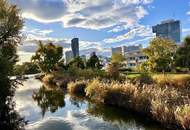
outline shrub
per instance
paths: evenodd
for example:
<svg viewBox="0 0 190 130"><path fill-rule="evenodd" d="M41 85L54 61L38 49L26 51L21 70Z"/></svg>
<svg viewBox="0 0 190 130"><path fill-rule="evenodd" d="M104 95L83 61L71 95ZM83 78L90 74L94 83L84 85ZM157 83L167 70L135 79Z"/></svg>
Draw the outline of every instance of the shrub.
<svg viewBox="0 0 190 130"><path fill-rule="evenodd" d="M85 81L78 81L74 82L70 82L68 85L68 92L71 94L85 96L85 89L87 85L87 82Z"/></svg>
<svg viewBox="0 0 190 130"><path fill-rule="evenodd" d="M111 83L107 85L109 86L107 90L104 94L104 96L105 104L118 106L121 107L128 109L132 108L132 102L131 102L133 98L134 94L137 90L137 88L136 87L132 85L127 82L120 84L122 83L115 82L111 82Z"/></svg>
<svg viewBox="0 0 190 130"><path fill-rule="evenodd" d="M115 78L115 79L119 77L119 64L113 63L112 63L108 65L107 71L109 76Z"/></svg>
<svg viewBox="0 0 190 130"><path fill-rule="evenodd" d="M175 114L176 118L181 126L185 129L190 129L190 105L188 104L184 104L186 105L181 106L176 109Z"/></svg>
<svg viewBox="0 0 190 130"><path fill-rule="evenodd" d="M90 82L85 90L86 94L86 96L87 96L94 101L98 102L102 102L103 104L104 100L103 101L104 94L106 90L105 84L101 83L99 79L95 78L97 79L92 80L91 83Z"/></svg>
<svg viewBox="0 0 190 130"><path fill-rule="evenodd" d="M152 91L152 86L145 85L147 86L143 86L145 87L141 89L139 88L134 91L134 93L131 103L132 101L132 108L136 111L142 113L149 114L151 107L151 101L153 97L152 93L153 89ZM136 88L138 87L136 86L132 85Z"/></svg>
<svg viewBox="0 0 190 130"><path fill-rule="evenodd" d="M54 79L54 75L52 74L49 74L45 75L42 79L43 82L49 84L54 84L53 79Z"/></svg>
<svg viewBox="0 0 190 130"><path fill-rule="evenodd" d="M174 109L171 107L170 107L162 101L160 100L153 100L151 106L151 111L153 118L159 122L163 125L167 126L171 126L171 125L176 123L175 115L174 113Z"/></svg>
<svg viewBox="0 0 190 130"><path fill-rule="evenodd" d="M175 74L177 75L173 74L169 74L171 75L165 74L167 75L161 74L159 75L155 75L154 74L153 79L158 85L162 87L163 86L169 86L178 88L182 88L189 87L190 85L190 75L181 74L183 75Z"/></svg>
<svg viewBox="0 0 190 130"><path fill-rule="evenodd" d="M133 79L132 82L134 84L138 84L139 86L143 86L145 84L153 84L154 82L151 76L147 74L141 74L141 75Z"/></svg>

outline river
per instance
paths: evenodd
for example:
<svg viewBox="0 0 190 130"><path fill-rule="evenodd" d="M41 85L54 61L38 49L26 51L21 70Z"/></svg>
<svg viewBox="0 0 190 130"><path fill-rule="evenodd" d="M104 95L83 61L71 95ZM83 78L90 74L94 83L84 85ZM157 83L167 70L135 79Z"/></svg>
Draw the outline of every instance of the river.
<svg viewBox="0 0 190 130"><path fill-rule="evenodd" d="M133 115L121 109L111 107L107 107L99 105L94 104L85 100L78 98L72 97L60 90L46 89L40 81L32 78L30 78L23 82L23 85L18 87L16 91L14 99L16 103L16 109L20 114L23 117L29 122L26 126L26 130L165 130L155 124L146 122L144 118L139 118L138 115Z"/></svg>

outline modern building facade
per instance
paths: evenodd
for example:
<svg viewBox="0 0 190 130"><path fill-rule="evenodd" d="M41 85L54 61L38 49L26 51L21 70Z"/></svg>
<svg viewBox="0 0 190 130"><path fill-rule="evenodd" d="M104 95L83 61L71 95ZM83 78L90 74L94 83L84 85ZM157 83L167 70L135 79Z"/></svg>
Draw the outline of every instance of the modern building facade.
<svg viewBox="0 0 190 130"><path fill-rule="evenodd" d="M66 54L65 55L66 63L68 63L72 60L73 56L73 52L72 51L68 51L64 53Z"/></svg>
<svg viewBox="0 0 190 130"><path fill-rule="evenodd" d="M171 20L162 21L159 25L158 23L157 25L152 27L153 34L154 33L156 33L156 36L159 37L167 38L172 40L176 42L176 43L180 43L181 39L181 31L180 22L179 20L175 20L171 19Z"/></svg>
<svg viewBox="0 0 190 130"><path fill-rule="evenodd" d="M130 46L123 46L122 49L122 55L124 56L130 52L138 51L142 49L142 45L132 45Z"/></svg>
<svg viewBox="0 0 190 130"><path fill-rule="evenodd" d="M132 68L137 66L141 64L142 64L142 63L147 61L148 57L142 53L142 50L137 50L133 51L125 53L125 60L126 58L125 63L127 67Z"/></svg>
<svg viewBox="0 0 190 130"><path fill-rule="evenodd" d="M114 47L116 48L111 48L112 56L115 52L116 53L122 54L122 47Z"/></svg>
<svg viewBox="0 0 190 130"><path fill-rule="evenodd" d="M71 41L71 46L73 54L73 57L78 57L79 55L79 38L73 38Z"/></svg>
<svg viewBox="0 0 190 130"><path fill-rule="evenodd" d="M112 48L112 54L117 53L123 54L121 55L124 56L125 60L124 59L123 64L127 67L131 68L135 67L140 64L146 61L147 61L148 57L142 53L142 45L134 45L130 46L124 46L120 47Z"/></svg>
<svg viewBox="0 0 190 130"><path fill-rule="evenodd" d="M135 45L131 46L123 46L123 55L125 58L124 65L125 63L126 67L132 68L137 66L146 61L147 61L148 57L142 53L142 45Z"/></svg>

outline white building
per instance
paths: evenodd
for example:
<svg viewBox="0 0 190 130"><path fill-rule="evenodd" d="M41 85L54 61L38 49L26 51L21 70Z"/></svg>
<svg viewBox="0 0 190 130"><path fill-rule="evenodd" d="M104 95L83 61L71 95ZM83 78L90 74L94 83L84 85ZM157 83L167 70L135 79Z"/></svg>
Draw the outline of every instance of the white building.
<svg viewBox="0 0 190 130"><path fill-rule="evenodd" d="M147 61L148 57L142 53L142 50L138 50L136 51L126 52L125 55L125 59L127 60L124 61L127 67L131 68L132 67L137 67L135 66L139 65L144 62Z"/></svg>
<svg viewBox="0 0 190 130"><path fill-rule="evenodd" d="M124 64L127 65L125 66L130 68L132 67L135 67L140 64L146 61L147 61L148 57L142 53L142 45L133 45L131 46L123 46L123 55L125 58Z"/></svg>

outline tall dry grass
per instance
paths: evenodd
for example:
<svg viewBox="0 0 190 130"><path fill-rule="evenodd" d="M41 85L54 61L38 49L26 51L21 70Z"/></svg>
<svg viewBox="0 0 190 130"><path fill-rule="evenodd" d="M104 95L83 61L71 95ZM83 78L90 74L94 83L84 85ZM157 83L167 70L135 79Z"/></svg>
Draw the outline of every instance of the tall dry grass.
<svg viewBox="0 0 190 130"><path fill-rule="evenodd" d="M106 104L107 105L111 105L125 108L142 114L148 116L154 120L160 123L164 126L168 128L181 129L190 129L190 99L188 86L190 85L184 82L183 87L188 87L184 90L181 88L179 89L180 86L173 86L173 84L167 84L171 80L173 83L175 80L182 82L176 85L182 85L183 81L185 81L189 82L188 79L180 77L173 77L169 81L166 79L159 79L158 83L149 84L145 84L140 87L136 84L130 83L127 81L123 83L115 82L103 82L97 79L92 80L88 85L85 90L87 96L91 99L97 102ZM160 85L164 85L161 88Z"/></svg>

